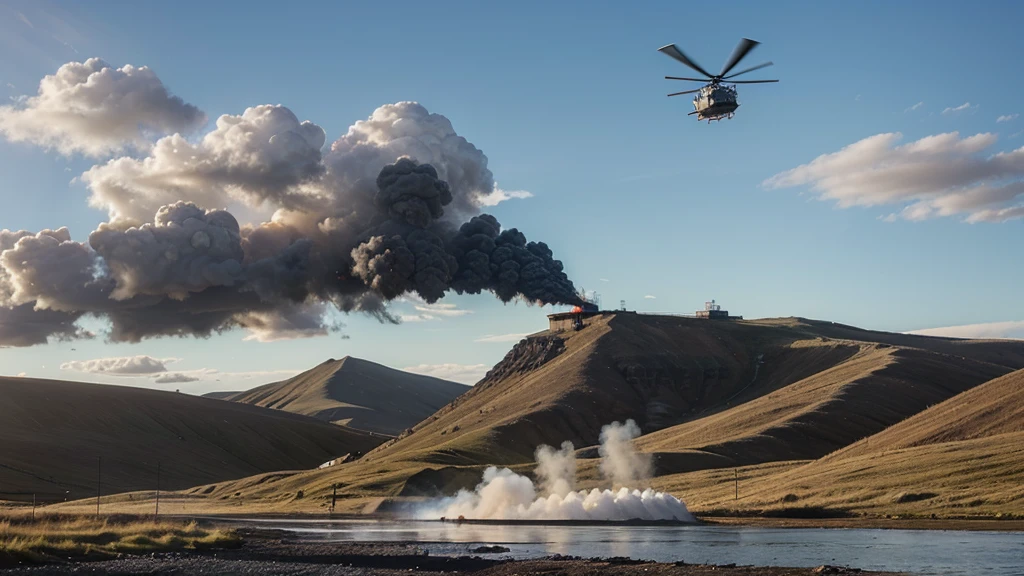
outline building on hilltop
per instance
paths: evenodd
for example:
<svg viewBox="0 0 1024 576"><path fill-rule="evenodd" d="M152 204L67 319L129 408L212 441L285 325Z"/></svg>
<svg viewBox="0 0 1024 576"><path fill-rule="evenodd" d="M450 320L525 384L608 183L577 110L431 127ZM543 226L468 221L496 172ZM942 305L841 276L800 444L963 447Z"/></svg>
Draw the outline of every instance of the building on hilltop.
<svg viewBox="0 0 1024 576"><path fill-rule="evenodd" d="M695 313L695 317L703 319L730 319L741 320L743 316L730 316L728 310L722 310L721 305L717 304L714 299L705 303L705 309L696 311Z"/></svg>

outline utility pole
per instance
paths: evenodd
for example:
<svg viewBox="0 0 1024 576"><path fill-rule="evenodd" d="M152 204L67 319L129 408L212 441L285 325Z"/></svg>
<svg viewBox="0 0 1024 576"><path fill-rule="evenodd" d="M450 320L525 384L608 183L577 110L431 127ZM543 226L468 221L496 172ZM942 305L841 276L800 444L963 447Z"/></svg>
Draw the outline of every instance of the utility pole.
<svg viewBox="0 0 1024 576"><path fill-rule="evenodd" d="M35 517L36 501L36 495L34 492L33 497L31 520L34 521Z"/></svg>
<svg viewBox="0 0 1024 576"><path fill-rule="evenodd" d="M97 468L98 472L97 479L97 489L96 512L96 516L98 519L100 512L101 484L101 458L99 455L97 458Z"/></svg>
<svg viewBox="0 0 1024 576"><path fill-rule="evenodd" d="M738 501L738 471L734 469L735 494L734 499Z"/></svg>
<svg viewBox="0 0 1024 576"><path fill-rule="evenodd" d="M333 486L332 501L330 509L332 515L335 509L337 494L337 484L336 482Z"/></svg>
<svg viewBox="0 0 1024 576"><path fill-rule="evenodd" d="M160 493L160 474L161 470L160 463L158 460L156 483L156 498L155 517L158 517L159 513Z"/></svg>

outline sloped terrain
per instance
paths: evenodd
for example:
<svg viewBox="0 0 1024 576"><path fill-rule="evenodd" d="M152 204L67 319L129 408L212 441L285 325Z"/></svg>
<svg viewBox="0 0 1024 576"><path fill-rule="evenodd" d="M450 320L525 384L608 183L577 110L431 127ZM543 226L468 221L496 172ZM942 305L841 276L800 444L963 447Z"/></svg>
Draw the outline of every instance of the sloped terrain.
<svg viewBox="0 0 1024 576"><path fill-rule="evenodd" d="M1006 373L1005 367L921 350L864 344L856 355L840 364L766 395L705 418L646 435L637 441L640 451L658 453L659 471L668 473L704 468L691 451L703 452L720 458L730 466L789 460L816 459L882 430L955 395Z"/></svg>
<svg viewBox="0 0 1024 576"><path fill-rule="evenodd" d="M66 492L72 500L96 494L97 458L102 458L102 491L107 493L156 488L157 463L161 463L161 488L178 489L275 470L314 468L329 459L351 452L368 452L382 439L295 414L175 393L129 387L19 378L0 378L0 499L30 499L35 492L42 501L63 500Z"/></svg>
<svg viewBox="0 0 1024 576"><path fill-rule="evenodd" d="M610 313L592 318L581 332L539 333L518 344L478 385L399 438L391 440L358 461L325 470L297 474L268 485L244 486L241 496L254 499L275 497L280 491L322 495L336 482L359 509L371 498L429 494L434 483L438 493L450 492L470 476L460 472L490 463L530 469L535 446L570 440L579 448L596 445L601 425L633 417L647 434L636 441L641 450L658 453L658 474L679 478L692 470L708 476L741 464L751 470L773 465L772 474L822 456L876 433L946 399L1024 365L1024 342L977 342L882 333L793 318L746 322L722 322L673 317ZM232 495L238 484L219 484L217 493ZM579 469L585 483L593 463L583 460ZM589 457L593 449L582 449L580 455Z"/></svg>
<svg viewBox="0 0 1024 576"><path fill-rule="evenodd" d="M469 389L464 385L431 377L409 373L357 358L346 357L339 360L332 359L290 379L227 396L223 399L301 414L355 429L390 435L396 435L418 423Z"/></svg>
<svg viewBox="0 0 1024 576"><path fill-rule="evenodd" d="M744 509L772 509L795 504L840 510L910 514L975 515L1024 514L1024 370L1019 370L951 398L881 432L818 460L789 468L779 474L761 474L748 485L743 499L732 503L720 487L695 490L706 507L713 508L718 506ZM693 475L683 474L674 479L662 479L666 484L700 484Z"/></svg>

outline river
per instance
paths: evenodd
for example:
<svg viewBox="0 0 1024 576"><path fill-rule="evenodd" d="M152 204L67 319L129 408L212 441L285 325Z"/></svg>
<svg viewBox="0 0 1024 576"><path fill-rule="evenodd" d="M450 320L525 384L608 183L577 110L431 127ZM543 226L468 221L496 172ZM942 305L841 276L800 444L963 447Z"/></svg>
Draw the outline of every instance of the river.
<svg viewBox="0 0 1024 576"><path fill-rule="evenodd" d="M663 562L673 562L810 567L826 564L843 565L864 569L947 576L966 575L1024 576L1024 532L994 532L870 529L813 529L722 526L628 526L598 525L576 526L464 525L424 521L247 519L241 522L252 527L284 529L303 539L322 541L397 541L417 543L432 554L468 554L471 548L481 544L501 544L511 549L508 555L517 558L532 558L556 554L590 557L624 556Z"/></svg>

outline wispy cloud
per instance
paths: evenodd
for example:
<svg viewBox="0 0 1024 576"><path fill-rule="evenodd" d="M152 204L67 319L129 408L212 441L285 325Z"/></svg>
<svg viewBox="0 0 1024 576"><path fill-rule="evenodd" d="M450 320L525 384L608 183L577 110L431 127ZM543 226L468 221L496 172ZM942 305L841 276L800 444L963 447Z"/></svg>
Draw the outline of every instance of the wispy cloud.
<svg viewBox="0 0 1024 576"><path fill-rule="evenodd" d="M928 136L906 144L899 144L901 133L878 134L856 142L834 153L822 155L810 162L769 178L762 184L769 189L809 186L822 200L834 200L839 207L896 205L903 208L885 218L891 221L899 219L919 220L960 215L968 222L1001 222L1024 217L1024 148L986 156L999 138L993 133L984 133L962 138L957 132Z"/></svg>
<svg viewBox="0 0 1024 576"><path fill-rule="evenodd" d="M474 340L474 342L485 343L499 343L518 342L528 335L527 333L508 333L510 334L492 335L485 335Z"/></svg>
<svg viewBox="0 0 1024 576"><path fill-rule="evenodd" d="M449 380L466 384L474 384L483 378L489 368L484 364L466 364L447 363L443 364L420 364L403 368L405 371L434 377Z"/></svg>
<svg viewBox="0 0 1024 576"><path fill-rule="evenodd" d="M909 334L974 339L1024 339L1024 321L1007 321L1001 322L983 323L915 330L906 333Z"/></svg>
<svg viewBox="0 0 1024 576"><path fill-rule="evenodd" d="M644 296L644 299L656 299L656 296L648 294Z"/></svg>
<svg viewBox="0 0 1024 576"><path fill-rule="evenodd" d="M435 303L431 304L416 295L409 294L402 297L398 301L407 302L413 304L414 313L402 313L398 315L399 319L404 322L420 322L431 321L464 316L475 313L471 310L458 308L457 304L449 303Z"/></svg>
<svg viewBox="0 0 1024 576"><path fill-rule="evenodd" d="M35 27L31 21L22 13L17 11L17 15L18 19L29 27L33 29L35 29Z"/></svg>
<svg viewBox="0 0 1024 576"><path fill-rule="evenodd" d="M194 382L199 380L199 377L183 373L167 373L154 378L153 382L158 384Z"/></svg>
<svg viewBox="0 0 1024 576"><path fill-rule="evenodd" d="M1000 115L996 120L997 123L1004 123L1013 121L1019 117L1019 113L1014 113L1012 114L1004 115Z"/></svg>
<svg viewBox="0 0 1024 576"><path fill-rule="evenodd" d="M600 278L599 280L602 282L610 282L610 280L606 278Z"/></svg>
<svg viewBox="0 0 1024 576"><path fill-rule="evenodd" d="M918 102L915 104L905 109L904 113L915 111L923 107L925 102L921 101L923 102Z"/></svg>
<svg viewBox="0 0 1024 576"><path fill-rule="evenodd" d="M972 106L970 102L965 102L959 106L953 107L948 107L943 110L941 114L948 115L958 113L966 111L972 111L978 108L977 104Z"/></svg>

